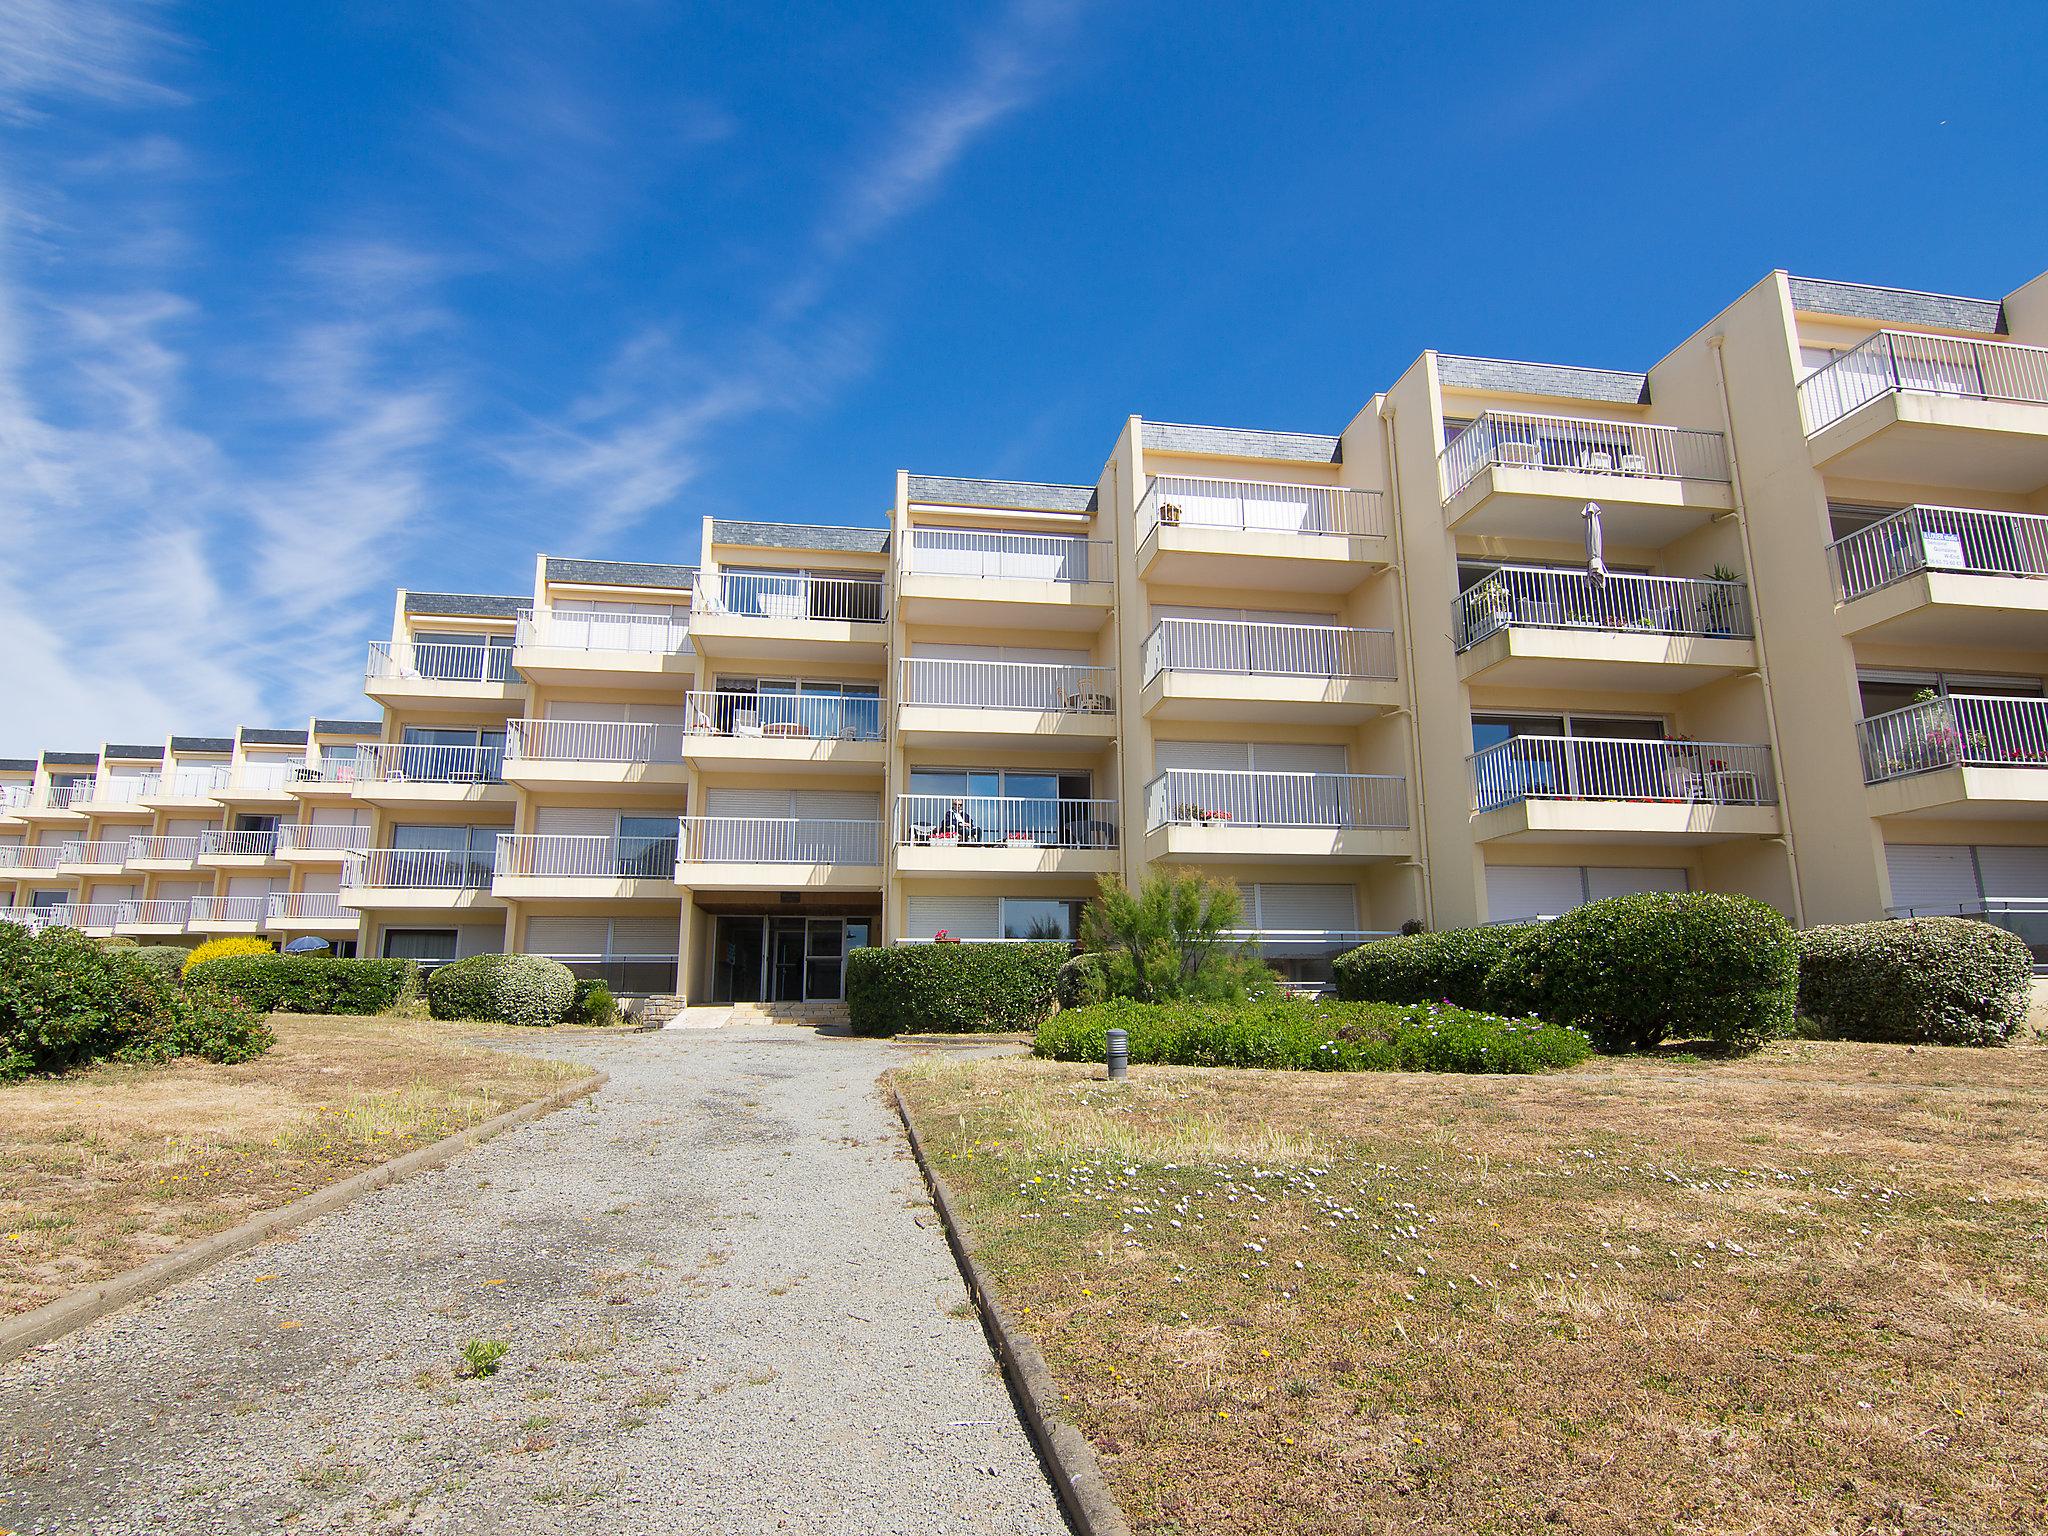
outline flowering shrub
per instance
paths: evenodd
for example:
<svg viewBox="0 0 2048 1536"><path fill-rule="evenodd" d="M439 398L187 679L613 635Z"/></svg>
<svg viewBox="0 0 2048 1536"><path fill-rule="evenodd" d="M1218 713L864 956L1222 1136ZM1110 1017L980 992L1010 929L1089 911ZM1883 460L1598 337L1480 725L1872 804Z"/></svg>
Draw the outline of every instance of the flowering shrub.
<svg viewBox="0 0 2048 1536"><path fill-rule="evenodd" d="M184 958L182 968L183 974L189 974L193 967L211 960L235 956L275 954L273 946L267 941L259 938L238 936L210 939L193 948Z"/></svg>

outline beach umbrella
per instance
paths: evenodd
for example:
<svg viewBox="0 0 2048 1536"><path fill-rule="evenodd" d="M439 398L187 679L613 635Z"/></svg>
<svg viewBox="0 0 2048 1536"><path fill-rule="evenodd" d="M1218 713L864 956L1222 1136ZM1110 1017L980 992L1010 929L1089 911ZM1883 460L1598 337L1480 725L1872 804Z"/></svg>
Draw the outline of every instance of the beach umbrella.
<svg viewBox="0 0 2048 1536"><path fill-rule="evenodd" d="M1604 537L1601 508L1598 503L1589 501L1583 508L1585 552L1589 577L1596 587L1602 584L1608 575L1603 559Z"/></svg>
<svg viewBox="0 0 2048 1536"><path fill-rule="evenodd" d="M291 954L309 954L327 951L331 947L328 940L310 935L291 940L283 946L283 952Z"/></svg>

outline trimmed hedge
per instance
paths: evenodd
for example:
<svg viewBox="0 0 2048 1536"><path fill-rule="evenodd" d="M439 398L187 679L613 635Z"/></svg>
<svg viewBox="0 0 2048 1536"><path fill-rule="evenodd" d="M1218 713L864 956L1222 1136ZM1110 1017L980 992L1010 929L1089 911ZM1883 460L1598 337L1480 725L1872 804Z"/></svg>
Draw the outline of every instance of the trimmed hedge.
<svg viewBox="0 0 2048 1536"><path fill-rule="evenodd" d="M1463 1008L1495 1009L1497 1005L1488 982L1497 966L1517 951L1537 929L1521 927L1493 926L1429 932L1372 942L1338 957L1333 963L1333 991L1341 1000L1404 1003L1449 1002Z"/></svg>
<svg viewBox="0 0 2048 1536"><path fill-rule="evenodd" d="M236 996L259 1011L331 1015L370 1015L386 1012L416 995L420 984L419 969L413 961L402 959L338 958L276 954L231 956L196 963L185 975L187 986L204 986Z"/></svg>
<svg viewBox="0 0 2048 1536"><path fill-rule="evenodd" d="M1580 1031L1531 1019L1514 1019L1437 1004L1352 1003L1278 999L1239 1005L1179 1003L1148 1005L1120 999L1058 1013L1037 1030L1036 1054L1056 1060L1101 1062L1108 1028L1125 1029L1133 1063L1298 1070L1523 1073L1573 1066L1591 1054L1591 1044Z"/></svg>
<svg viewBox="0 0 2048 1536"><path fill-rule="evenodd" d="M904 1032L959 1033L1031 1029L1055 1009L1058 975L1071 954L1070 945L1057 941L912 944L854 949L846 957L846 997L853 1032L878 1037Z"/></svg>
<svg viewBox="0 0 2048 1536"><path fill-rule="evenodd" d="M139 945L126 952L137 962L145 965L168 981L177 982L181 976L185 960L190 951L185 947L169 945Z"/></svg>
<svg viewBox="0 0 2048 1536"><path fill-rule="evenodd" d="M575 977L566 965L546 957L520 954L481 954L439 966L427 975L423 986L432 1015L438 1019L486 1020L526 1026L549 1026L567 1018L575 1000Z"/></svg>
<svg viewBox="0 0 2048 1536"><path fill-rule="evenodd" d="M2028 945L2014 933L1980 921L1955 916L1815 927L1799 934L1799 1011L1826 1035L1852 1040L1986 1046L2005 1044L2025 1020L2031 994L2034 961Z"/></svg>

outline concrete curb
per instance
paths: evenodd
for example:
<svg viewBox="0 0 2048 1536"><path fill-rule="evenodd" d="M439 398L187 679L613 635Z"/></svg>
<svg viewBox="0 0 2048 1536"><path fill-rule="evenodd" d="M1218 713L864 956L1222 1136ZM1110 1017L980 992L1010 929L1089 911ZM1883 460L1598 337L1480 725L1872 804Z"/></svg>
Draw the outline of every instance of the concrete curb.
<svg viewBox="0 0 2048 1536"><path fill-rule="evenodd" d="M309 1194L284 1207L263 1213L151 1262L83 1288L0 1325L0 1365L135 1302L150 1297L216 1263L249 1250L269 1238L345 1207L364 1194L449 1162L465 1150L595 1092L609 1080L600 1072L545 1097L510 1109L490 1119Z"/></svg>
<svg viewBox="0 0 2048 1536"><path fill-rule="evenodd" d="M890 1089L913 1154L939 1212L948 1241L1006 1375L1021 1416L1049 1470L1057 1494L1078 1536L1131 1536L1131 1527L1112 1496L1091 1443L1059 1414L1060 1393L1035 1343L1011 1322L970 1251L946 1185L927 1158L900 1089Z"/></svg>

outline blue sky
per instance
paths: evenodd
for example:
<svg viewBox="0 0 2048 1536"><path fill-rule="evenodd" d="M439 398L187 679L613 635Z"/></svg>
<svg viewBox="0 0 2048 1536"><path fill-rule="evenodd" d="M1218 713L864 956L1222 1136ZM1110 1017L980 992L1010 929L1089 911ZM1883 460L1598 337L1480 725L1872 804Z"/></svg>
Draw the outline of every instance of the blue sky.
<svg viewBox="0 0 2048 1536"><path fill-rule="evenodd" d="M526 591L534 552L690 561L702 515L879 522L898 469L1092 481L1124 415L1332 432L1424 348L1640 368L1769 269L1998 296L2048 266L2047 12L2038 4L1579 5L1241 6L1024 0L989 5L699 6L639 0L367 0L353 4L0 0L0 635L0 754L359 712L363 643L388 631L392 587Z"/></svg>

